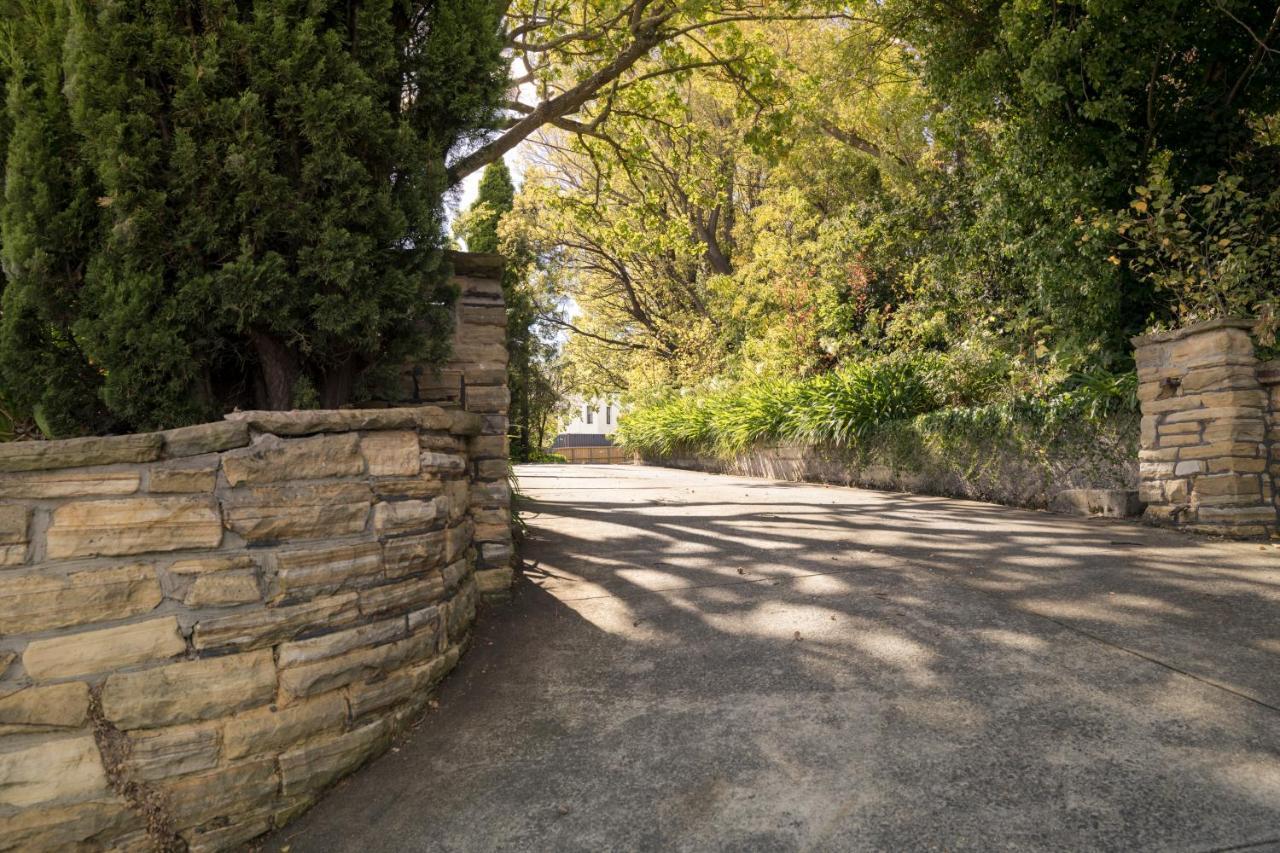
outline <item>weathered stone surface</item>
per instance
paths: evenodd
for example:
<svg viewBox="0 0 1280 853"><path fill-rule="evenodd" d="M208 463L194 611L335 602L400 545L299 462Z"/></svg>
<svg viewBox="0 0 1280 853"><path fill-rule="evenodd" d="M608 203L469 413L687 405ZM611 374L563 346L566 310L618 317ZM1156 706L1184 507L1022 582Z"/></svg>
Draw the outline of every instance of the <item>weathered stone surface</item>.
<svg viewBox="0 0 1280 853"><path fill-rule="evenodd" d="M248 649L272 645L291 638L302 632L324 626L343 625L358 618L357 595L353 591L342 594L310 600L283 607L263 607L202 619L196 623L193 638L195 648L199 650L228 646Z"/></svg>
<svg viewBox="0 0 1280 853"><path fill-rule="evenodd" d="M161 602L161 591L153 569L146 564L131 564L116 568L87 570L64 576L40 574L17 577L0 577L0 634L17 634L123 618L149 611Z"/></svg>
<svg viewBox="0 0 1280 853"><path fill-rule="evenodd" d="M440 433L419 433L419 445L422 450L426 450L445 453L459 453L464 451L466 446L466 440L445 432Z"/></svg>
<svg viewBox="0 0 1280 853"><path fill-rule="evenodd" d="M385 749L389 742L389 733L385 722L378 721L337 738L287 752L280 756L281 792L286 796L294 796L301 792L321 788L357 767L374 754Z"/></svg>
<svg viewBox="0 0 1280 853"><path fill-rule="evenodd" d="M250 438L248 425L242 422L232 421L222 421L179 428L166 431L160 434L164 439L166 455L172 458L192 456L232 449L248 445Z"/></svg>
<svg viewBox="0 0 1280 853"><path fill-rule="evenodd" d="M122 729L148 728L222 717L242 709L268 704L275 695L276 673L271 651L265 650L178 663L137 672L112 674L107 680L102 692L102 709L107 718Z"/></svg>
<svg viewBox="0 0 1280 853"><path fill-rule="evenodd" d="M363 434L360 439L360 450L366 462L368 475L376 476L411 476L419 474L420 470L418 435L413 431L382 431Z"/></svg>
<svg viewBox="0 0 1280 853"><path fill-rule="evenodd" d="M472 522L468 519L446 530L445 555L446 562L452 562L463 556L471 545L473 539L474 527Z"/></svg>
<svg viewBox="0 0 1280 853"><path fill-rule="evenodd" d="M0 443L0 472L41 470L151 461L160 458L164 440L159 432L120 436L79 438L54 441L19 441Z"/></svg>
<svg viewBox="0 0 1280 853"><path fill-rule="evenodd" d="M1231 420L1260 418L1262 413L1261 408L1243 408L1231 406L1232 407L1202 408L1180 412L1176 412L1165 416L1165 423L1177 423L1191 421L1215 421L1225 419Z"/></svg>
<svg viewBox="0 0 1280 853"><path fill-rule="evenodd" d="M508 542L485 542L479 546L481 560L486 567L509 564L513 557L513 546ZM1122 512L1129 512L1130 501L1136 503L1136 493L1130 496L1126 493L1125 497L1116 497L1097 501L1089 505L1091 510L1095 508L1099 512L1090 512L1091 515L1103 515ZM1087 490L1099 492L1116 491L1121 490Z"/></svg>
<svg viewBox="0 0 1280 853"><path fill-rule="evenodd" d="M299 439L282 439L274 435L262 436L248 447L226 453L222 458L223 471L229 485L272 483L291 480L352 476L361 475L364 470L364 463L360 453L360 440L356 434L341 434Z"/></svg>
<svg viewBox="0 0 1280 853"><path fill-rule="evenodd" d="M8 851L51 850L87 850L118 849L113 842L142 828L142 820L121 797L105 794L93 800L66 805L45 804L6 815L0 815L0 850Z"/></svg>
<svg viewBox="0 0 1280 853"><path fill-rule="evenodd" d="M0 736L62 728L78 728L86 724L88 719L89 695L88 684L81 682L69 682L60 684L26 687L0 699Z"/></svg>
<svg viewBox="0 0 1280 853"><path fill-rule="evenodd" d="M11 565L24 561L26 556L26 545L29 541L28 534L30 511L23 505L9 504L0 506L0 545L9 546L9 553L0 558L0 565Z"/></svg>
<svg viewBox="0 0 1280 853"><path fill-rule="evenodd" d="M193 827L185 828L178 834L187 844L187 853L221 853L225 851L242 848L245 843L269 831L272 827L272 810L264 807L246 814L238 814L229 817L230 823L224 826L222 819L215 818L208 827Z"/></svg>
<svg viewBox="0 0 1280 853"><path fill-rule="evenodd" d="M430 656L434 649L433 639L428 636L414 636L407 639L372 647L360 648L335 656L285 669L280 672L280 688L291 700L326 692L359 680L365 680L410 662Z"/></svg>
<svg viewBox="0 0 1280 853"><path fill-rule="evenodd" d="M1225 365L1223 366L1205 366L1191 370L1181 377L1180 387L1184 393L1196 393L1206 391L1229 390L1240 388L1256 388L1257 380L1253 368L1247 365Z"/></svg>
<svg viewBox="0 0 1280 853"><path fill-rule="evenodd" d="M402 577L435 568L444 563L446 550L445 531L435 531L430 533L403 537L387 540L384 544L384 567L388 577Z"/></svg>
<svg viewBox="0 0 1280 853"><path fill-rule="evenodd" d="M1209 424L1204 428L1204 442L1213 443L1225 441L1242 442L1255 442L1260 443L1264 440L1265 432L1265 425L1261 418L1214 422Z"/></svg>
<svg viewBox="0 0 1280 853"><path fill-rule="evenodd" d="M506 435L486 435L471 438L469 447L472 458L477 460L490 459L501 459L505 463L508 453L508 443Z"/></svg>
<svg viewBox="0 0 1280 853"><path fill-rule="evenodd" d="M1202 473L1206 470L1206 463L1201 460L1193 460L1176 463L1174 474L1179 477Z"/></svg>
<svg viewBox="0 0 1280 853"><path fill-rule="evenodd" d="M352 720L358 720L375 712L381 712L407 699L416 692L419 679L414 674L414 668L407 668L396 671L385 678L373 683L356 683L347 688Z"/></svg>
<svg viewBox="0 0 1280 853"><path fill-rule="evenodd" d="M1258 476L1245 476L1232 474L1207 475L1197 478L1194 488L1197 496L1238 495L1260 495L1261 491L1260 482Z"/></svg>
<svg viewBox="0 0 1280 853"><path fill-rule="evenodd" d="M470 490L472 507L507 507L510 502L510 491L509 484L504 480L487 483L475 483Z"/></svg>
<svg viewBox="0 0 1280 853"><path fill-rule="evenodd" d="M1237 473L1261 473L1268 470L1268 461L1263 458L1250 458L1226 457L1224 458L1211 459L1207 461L1207 473L1214 474L1230 472Z"/></svg>
<svg viewBox="0 0 1280 853"><path fill-rule="evenodd" d="M485 413L504 412L508 411L510 399L509 390L505 385L481 386L468 386L467 393L467 411Z"/></svg>
<svg viewBox="0 0 1280 853"><path fill-rule="evenodd" d="M69 497L89 497L132 494L138 490L142 477L137 471L125 470L104 471L100 469L82 470L56 470L23 474L11 474L0 476L0 497L41 499Z"/></svg>
<svg viewBox="0 0 1280 853"><path fill-rule="evenodd" d="M459 593L448 604L445 618L446 638L450 641L459 641L465 636L474 621L476 610L477 594L475 582L468 582L461 587Z"/></svg>
<svg viewBox="0 0 1280 853"><path fill-rule="evenodd" d="M261 599L261 593L257 573L252 570L235 570L199 576L194 579L182 598L183 603L191 607L199 608L210 607L221 607L252 603Z"/></svg>
<svg viewBox="0 0 1280 853"><path fill-rule="evenodd" d="M227 527L252 543L335 537L357 533L365 529L373 494L366 485L355 483L336 483L303 487L278 486L251 487L232 490L223 505Z"/></svg>
<svg viewBox="0 0 1280 853"><path fill-rule="evenodd" d="M509 527L511 523L510 509L497 507L491 508L472 508L472 518L477 527L477 532L482 525L496 525ZM1176 458L1170 454L1169 459Z"/></svg>
<svg viewBox="0 0 1280 853"><path fill-rule="evenodd" d="M469 411L451 410L449 414L449 431L455 435L468 436L475 436L480 434L484 424L483 419ZM505 355L505 347L502 347L503 352Z"/></svg>
<svg viewBox="0 0 1280 853"><path fill-rule="evenodd" d="M460 559L446 566L442 573L442 577L445 584L446 590L451 592L464 580L469 573L471 568L466 559Z"/></svg>
<svg viewBox="0 0 1280 853"><path fill-rule="evenodd" d="M253 755L275 753L322 732L335 732L341 729L347 715L347 705L341 693L334 692L296 702L284 708L264 707L241 713L226 721L223 730L223 747L226 758L233 760Z"/></svg>
<svg viewBox="0 0 1280 853"><path fill-rule="evenodd" d="M216 484L216 477L219 463L217 457L209 457L199 461L153 467L149 473L148 491L154 493L212 493Z"/></svg>
<svg viewBox="0 0 1280 853"><path fill-rule="evenodd" d="M108 795L107 780L93 735L84 735L50 738L23 745L15 749L0 752L0 805L24 808L55 801L70 801Z"/></svg>
<svg viewBox="0 0 1280 853"><path fill-rule="evenodd" d="M451 423L449 414L437 406L352 410L312 410L283 412L269 411L253 411L232 413L226 416L228 421L245 423L261 432L293 436L321 433L393 429L444 429Z"/></svg>
<svg viewBox="0 0 1280 853"><path fill-rule="evenodd" d="M1052 500L1050 506L1053 511L1079 515L1122 518L1140 516L1145 508L1145 502L1141 501L1137 492L1125 490L1081 489L1059 491ZM479 572L476 581L480 583ZM481 585L482 593L485 588Z"/></svg>
<svg viewBox="0 0 1280 853"><path fill-rule="evenodd" d="M429 499L441 495L445 489L445 483L439 478L432 475L420 475L415 477L395 478L381 478L375 481L372 485L374 492L379 499L396 499L400 498Z"/></svg>
<svg viewBox="0 0 1280 853"><path fill-rule="evenodd" d="M206 824L216 818L266 808L274 801L278 785L274 759L266 759L245 762L172 781L161 786L169 807L168 811L179 829Z"/></svg>
<svg viewBox="0 0 1280 853"><path fill-rule="evenodd" d="M439 515L440 503L439 499L427 500L408 500L381 502L374 506L373 521L374 529L381 534L387 534L421 530L431 527Z"/></svg>
<svg viewBox="0 0 1280 853"><path fill-rule="evenodd" d="M72 502L54 509L47 537L47 552L50 559L58 559L102 555L107 556L136 554L145 552L216 548L222 540L222 526L216 505L211 497L177 497L173 498L130 498Z"/></svg>
<svg viewBox="0 0 1280 853"><path fill-rule="evenodd" d="M442 605L432 605L408 613L408 629L415 634L425 630L433 631L438 633L442 623Z"/></svg>
<svg viewBox="0 0 1280 853"><path fill-rule="evenodd" d="M474 535L475 541L486 543L493 542L510 543L512 536L510 521L506 523L486 524L475 523Z"/></svg>
<svg viewBox="0 0 1280 853"><path fill-rule="evenodd" d="M167 660L186 651L186 645L179 631L176 617L168 616L131 624L32 641L22 654L23 663L30 677L42 680L105 672L142 663Z"/></svg>
<svg viewBox="0 0 1280 853"><path fill-rule="evenodd" d="M500 459L492 459L478 462L476 468L476 476L482 480L495 480L506 477L508 464L506 460Z"/></svg>
<svg viewBox="0 0 1280 853"><path fill-rule="evenodd" d="M481 570L475 573L476 582L480 593L487 596L494 594L508 592L514 579L514 570L508 566L503 568Z"/></svg>
<svg viewBox="0 0 1280 853"><path fill-rule="evenodd" d="M293 597L305 591L312 593L335 591L348 584L378 577L382 571L382 546L376 542L364 542L275 552L271 558L274 574L272 589L275 598Z"/></svg>
<svg viewBox="0 0 1280 853"><path fill-rule="evenodd" d="M398 617L302 640L280 644L277 653L277 665L284 669L336 656L358 648L380 645L405 637L406 631L405 618Z"/></svg>
<svg viewBox="0 0 1280 853"><path fill-rule="evenodd" d="M200 723L131 732L128 735L130 748L126 765L134 778L151 781L212 769L218 762L220 728L214 723Z"/></svg>
<svg viewBox="0 0 1280 853"><path fill-rule="evenodd" d="M418 608L438 600L444 595L444 581L437 573L425 577L361 590L359 603L361 613L365 617Z"/></svg>
<svg viewBox="0 0 1280 853"><path fill-rule="evenodd" d="M1185 447L1180 450L1178 459L1182 460L1203 459L1232 456L1247 457L1258 455L1259 449L1257 443L1245 442L1223 441L1200 446Z"/></svg>
<svg viewBox="0 0 1280 853"><path fill-rule="evenodd" d="M1188 422L1184 423L1162 424L1159 429L1159 433L1161 437L1172 435L1199 434L1202 425L1198 422Z"/></svg>
<svg viewBox="0 0 1280 853"><path fill-rule="evenodd" d="M1240 523L1270 523L1274 524L1277 520L1277 513L1274 508L1266 506L1232 507L1220 507L1207 506L1197 509L1200 521L1213 522L1229 521Z"/></svg>
<svg viewBox="0 0 1280 853"><path fill-rule="evenodd" d="M466 458L460 454L447 453L432 451L423 451L420 455L422 470L444 474L460 474L466 470Z"/></svg>

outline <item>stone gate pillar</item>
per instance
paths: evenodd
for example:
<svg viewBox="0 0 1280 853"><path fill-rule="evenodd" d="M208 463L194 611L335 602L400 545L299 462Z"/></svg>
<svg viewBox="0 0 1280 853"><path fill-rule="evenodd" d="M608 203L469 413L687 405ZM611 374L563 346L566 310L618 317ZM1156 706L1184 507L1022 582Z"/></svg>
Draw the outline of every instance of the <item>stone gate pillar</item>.
<svg viewBox="0 0 1280 853"><path fill-rule="evenodd" d="M474 535L477 585L484 596L492 600L506 597L515 575L508 476L508 363L506 310L502 282L506 261L500 254L451 252L447 253L454 272L453 281L459 293L455 308L455 324L450 361L440 366L409 364L405 367L402 402L461 408L482 416L481 434L468 440L468 449L472 466L470 501Z"/></svg>
<svg viewBox="0 0 1280 853"><path fill-rule="evenodd" d="M1269 446L1275 436L1276 396L1264 386L1248 320L1221 320L1133 339L1138 372L1141 409L1140 496L1147 504L1147 520L1207 533L1245 537L1275 535L1280 526L1275 499L1274 467Z"/></svg>

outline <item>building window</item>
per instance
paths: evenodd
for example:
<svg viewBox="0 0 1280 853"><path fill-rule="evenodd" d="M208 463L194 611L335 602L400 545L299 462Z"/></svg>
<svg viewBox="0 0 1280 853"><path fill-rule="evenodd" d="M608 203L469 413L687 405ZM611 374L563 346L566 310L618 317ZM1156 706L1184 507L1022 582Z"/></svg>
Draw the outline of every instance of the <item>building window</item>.
<svg viewBox="0 0 1280 853"><path fill-rule="evenodd" d="M605 410L605 421L606 425L611 425L613 422L612 405L607 403Z"/></svg>
<svg viewBox="0 0 1280 853"><path fill-rule="evenodd" d="M587 425L592 425L594 422L594 412L590 405L585 407L585 421Z"/></svg>

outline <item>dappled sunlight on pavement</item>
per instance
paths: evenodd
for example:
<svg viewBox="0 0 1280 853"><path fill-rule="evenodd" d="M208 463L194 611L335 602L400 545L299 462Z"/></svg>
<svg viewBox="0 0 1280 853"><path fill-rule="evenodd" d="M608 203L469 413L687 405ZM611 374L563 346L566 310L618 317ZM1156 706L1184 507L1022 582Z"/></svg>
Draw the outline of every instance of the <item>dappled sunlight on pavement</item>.
<svg viewBox="0 0 1280 853"><path fill-rule="evenodd" d="M440 706L399 754L376 763L307 817L291 838L296 850L474 849L565 850L1087 849L1211 851L1280 841L1280 551L1270 545L1210 541L1119 522L1083 520L963 501L624 466L535 466L518 469L527 529L525 577L510 608L489 611L473 648L441 691Z"/></svg>

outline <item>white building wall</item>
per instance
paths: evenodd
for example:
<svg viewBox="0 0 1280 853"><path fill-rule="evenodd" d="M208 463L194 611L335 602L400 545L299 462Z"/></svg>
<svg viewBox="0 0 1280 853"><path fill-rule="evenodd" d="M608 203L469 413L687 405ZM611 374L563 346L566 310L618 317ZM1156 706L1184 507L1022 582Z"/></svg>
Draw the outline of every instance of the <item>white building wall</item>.
<svg viewBox="0 0 1280 853"><path fill-rule="evenodd" d="M616 431L619 412L619 406L615 400L596 400L586 401L579 399L573 401L575 413L572 419L563 430L562 434L577 434L610 435Z"/></svg>

